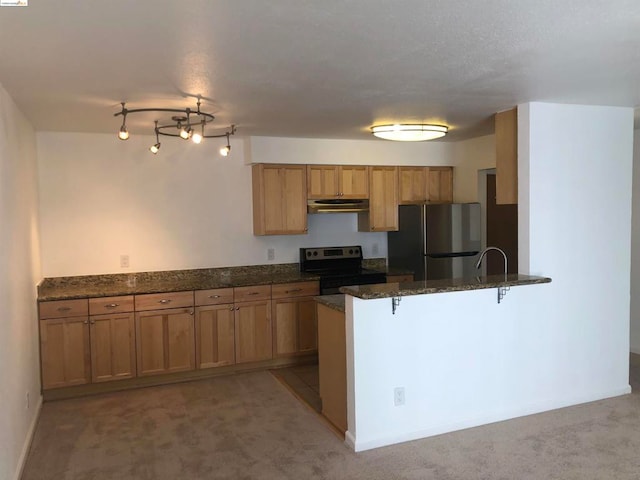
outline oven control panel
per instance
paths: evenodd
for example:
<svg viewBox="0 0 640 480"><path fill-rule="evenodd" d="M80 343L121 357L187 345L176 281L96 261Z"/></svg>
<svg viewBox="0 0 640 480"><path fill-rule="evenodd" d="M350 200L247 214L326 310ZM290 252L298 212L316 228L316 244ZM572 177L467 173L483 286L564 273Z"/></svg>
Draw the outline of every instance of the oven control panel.
<svg viewBox="0 0 640 480"><path fill-rule="evenodd" d="M360 246L352 246L348 247L331 247L309 248L300 248L301 257L301 261L336 259L358 259L362 258L362 250Z"/></svg>

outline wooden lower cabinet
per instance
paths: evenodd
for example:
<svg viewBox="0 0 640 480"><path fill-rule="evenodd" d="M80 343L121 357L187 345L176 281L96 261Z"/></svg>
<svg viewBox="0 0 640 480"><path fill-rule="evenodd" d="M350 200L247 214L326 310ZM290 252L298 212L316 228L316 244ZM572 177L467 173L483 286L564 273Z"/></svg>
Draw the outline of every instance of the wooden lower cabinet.
<svg viewBox="0 0 640 480"><path fill-rule="evenodd" d="M196 363L196 369L203 369L235 364L235 310L232 304L197 306L195 312Z"/></svg>
<svg viewBox="0 0 640 480"><path fill-rule="evenodd" d="M136 313L136 333L137 367L138 376L144 376L187 371L195 369L194 309L190 308L182 309L183 308L140 312Z"/></svg>
<svg viewBox="0 0 640 480"><path fill-rule="evenodd" d="M332 422L343 433L348 429L347 413L346 349L345 313L318 303L317 308L318 312L319 360L319 391L322 403L322 414Z"/></svg>
<svg viewBox="0 0 640 480"><path fill-rule="evenodd" d="M312 353L317 350L317 330L316 303L312 297L296 298L273 300L274 344L274 356L285 356Z"/></svg>
<svg viewBox="0 0 640 480"><path fill-rule="evenodd" d="M103 382L136 377L135 321L133 312L127 313L96 315L90 317L91 371L91 382Z"/></svg>
<svg viewBox="0 0 640 480"><path fill-rule="evenodd" d="M238 303L234 305L235 339L235 345L236 363L241 363L267 360L273 358L272 341L271 310L271 300L261 300L259 301Z"/></svg>
<svg viewBox="0 0 640 480"><path fill-rule="evenodd" d="M91 382L89 319L86 315L82 317L75 317L41 320L40 327L42 382L43 389L48 389L86 384Z"/></svg>

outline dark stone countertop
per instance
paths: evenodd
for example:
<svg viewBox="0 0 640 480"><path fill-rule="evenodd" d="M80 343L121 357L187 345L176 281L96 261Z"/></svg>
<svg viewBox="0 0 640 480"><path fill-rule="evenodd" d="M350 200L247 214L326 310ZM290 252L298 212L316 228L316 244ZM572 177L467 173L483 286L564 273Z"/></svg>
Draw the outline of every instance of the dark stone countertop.
<svg viewBox="0 0 640 480"><path fill-rule="evenodd" d="M45 301L155 293L260 285L320 280L318 276L299 272L299 264L260 265L204 269L133 273L129 274L114 274L45 278L38 286L38 301Z"/></svg>
<svg viewBox="0 0 640 480"><path fill-rule="evenodd" d="M314 297L315 301L320 304L324 305L330 308L345 313L345 294L336 294L334 295L328 295L318 296Z"/></svg>
<svg viewBox="0 0 640 480"><path fill-rule="evenodd" d="M546 283L550 283L552 278L517 274L498 275L464 278L407 282L384 284L341 287L340 292L362 299L375 299L416 295L484 289Z"/></svg>

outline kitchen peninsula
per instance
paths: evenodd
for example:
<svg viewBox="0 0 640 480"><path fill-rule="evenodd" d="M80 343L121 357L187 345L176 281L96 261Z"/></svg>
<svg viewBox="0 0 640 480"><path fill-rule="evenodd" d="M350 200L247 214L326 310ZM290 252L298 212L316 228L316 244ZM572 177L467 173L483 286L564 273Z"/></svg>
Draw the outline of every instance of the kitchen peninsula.
<svg viewBox="0 0 640 480"><path fill-rule="evenodd" d="M347 424L346 441L355 451L360 451L585 402L593 399L630 393L629 386L610 391L593 391L590 397L575 394L575 384L565 381L560 372L567 370L581 372L585 368L567 353L568 341L558 334L558 326L547 313L553 306L548 297L550 278L524 275L501 275L464 279L343 287L345 324ZM315 298L326 311L341 311L340 298ZM497 287L512 287L499 304L496 292ZM322 346L319 365L322 372ZM392 305L394 296L396 300L395 314Z"/></svg>

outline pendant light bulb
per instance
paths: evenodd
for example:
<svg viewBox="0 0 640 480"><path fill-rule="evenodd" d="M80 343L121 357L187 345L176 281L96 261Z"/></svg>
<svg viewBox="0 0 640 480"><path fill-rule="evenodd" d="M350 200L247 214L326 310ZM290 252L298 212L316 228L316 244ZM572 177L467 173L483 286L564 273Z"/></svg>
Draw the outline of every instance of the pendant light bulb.
<svg viewBox="0 0 640 480"><path fill-rule="evenodd" d="M200 144L203 138L201 134L196 132L197 133L193 133L191 140L196 144Z"/></svg>
<svg viewBox="0 0 640 480"><path fill-rule="evenodd" d="M227 145L226 146L221 148L220 150L220 154L225 157L229 155L231 148L229 140L229 133L226 133L227 143Z"/></svg>
<svg viewBox="0 0 640 480"><path fill-rule="evenodd" d="M129 137L129 133L126 126L126 122L127 110L125 107L125 102L121 102L122 107L122 111L120 112L123 116L123 122L121 127L118 133L118 138L121 140L127 140Z"/></svg>
<svg viewBox="0 0 640 480"><path fill-rule="evenodd" d="M125 125L123 125L120 129L118 135L119 139L122 140L127 140L129 137L129 133Z"/></svg>
<svg viewBox="0 0 640 480"><path fill-rule="evenodd" d="M149 149L154 155L158 153L159 150L161 145L160 143L155 143L157 144L152 145Z"/></svg>
<svg viewBox="0 0 640 480"><path fill-rule="evenodd" d="M181 138L185 140L189 139L190 135L188 128L182 127L179 134Z"/></svg>

